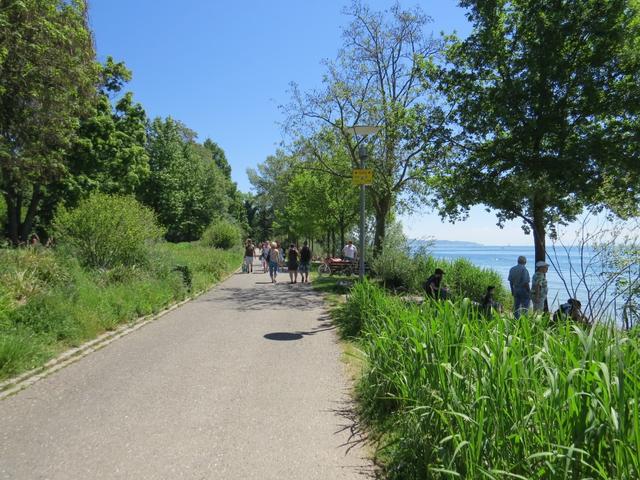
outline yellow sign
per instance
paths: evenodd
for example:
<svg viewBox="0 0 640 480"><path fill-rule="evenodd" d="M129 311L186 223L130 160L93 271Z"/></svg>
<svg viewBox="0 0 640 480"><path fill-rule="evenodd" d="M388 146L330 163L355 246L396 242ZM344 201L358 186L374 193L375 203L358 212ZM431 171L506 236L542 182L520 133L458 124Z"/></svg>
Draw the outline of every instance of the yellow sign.
<svg viewBox="0 0 640 480"><path fill-rule="evenodd" d="M371 185L373 182L373 171L370 169L354 169L352 172L352 181L353 185Z"/></svg>

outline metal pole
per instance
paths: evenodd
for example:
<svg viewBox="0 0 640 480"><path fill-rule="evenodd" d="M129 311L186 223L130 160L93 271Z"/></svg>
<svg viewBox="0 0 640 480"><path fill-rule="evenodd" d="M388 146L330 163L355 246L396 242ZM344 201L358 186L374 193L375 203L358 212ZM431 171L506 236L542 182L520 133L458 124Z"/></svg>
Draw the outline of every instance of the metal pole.
<svg viewBox="0 0 640 480"><path fill-rule="evenodd" d="M365 227L366 229L365 220L365 185L363 184L360 188L360 234L359 277L360 281L364 281L365 271ZM360 164L361 169L365 169L365 159L367 155L364 145L361 145L359 150Z"/></svg>

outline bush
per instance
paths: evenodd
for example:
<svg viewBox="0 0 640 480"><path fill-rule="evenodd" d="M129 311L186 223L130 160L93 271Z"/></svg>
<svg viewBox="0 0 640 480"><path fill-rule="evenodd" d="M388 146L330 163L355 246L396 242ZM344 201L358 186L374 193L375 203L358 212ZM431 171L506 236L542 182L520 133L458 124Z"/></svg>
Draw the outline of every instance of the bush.
<svg viewBox="0 0 640 480"><path fill-rule="evenodd" d="M69 273L57 260L53 252L42 248L27 248L25 249L6 249L0 250L0 283L4 291L4 295L8 297L9 301L16 304L23 304L32 296L46 292L54 286L65 283L69 278Z"/></svg>
<svg viewBox="0 0 640 480"><path fill-rule="evenodd" d="M73 253L84 265L94 268L103 268L108 269L123 265L128 266L146 264L150 245L158 241L163 236L163 231L157 224L155 214L148 208L143 206L132 197L116 196L97 193L84 200L73 210L62 209L58 211L54 220L55 237L58 243L71 249Z"/></svg>
<svg viewBox="0 0 640 480"><path fill-rule="evenodd" d="M402 289L409 292L424 294L423 285L426 280L438 267L445 271L444 284L449 290L450 296L453 300L467 298L479 302L483 297L488 286L495 286L495 300L506 306L510 304L511 298L499 274L493 270L479 268L467 260L462 258L451 261L437 259L422 252L411 255L407 250L397 246L387 248L382 255L373 260L373 272L382 282L385 287L393 290Z"/></svg>
<svg viewBox="0 0 640 480"><path fill-rule="evenodd" d="M201 240L206 246L223 249L230 249L237 246L241 243L242 233L241 229L235 224L227 220L222 219L218 219L211 224L204 232Z"/></svg>

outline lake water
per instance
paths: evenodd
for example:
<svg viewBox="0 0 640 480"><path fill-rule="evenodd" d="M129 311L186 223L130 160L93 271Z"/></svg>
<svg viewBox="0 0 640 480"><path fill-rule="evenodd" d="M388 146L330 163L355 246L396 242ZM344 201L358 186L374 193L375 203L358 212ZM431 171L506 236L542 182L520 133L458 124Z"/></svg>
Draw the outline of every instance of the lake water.
<svg viewBox="0 0 640 480"><path fill-rule="evenodd" d="M508 275L510 268L517 264L518 255L523 255L528 259L527 268L532 277L535 270L534 265L535 254L533 246L499 246L440 244L437 243L427 249L433 256L448 260L454 260L458 258L465 258L480 267L493 269L501 275L504 285L508 288ZM567 252L562 251L555 255L548 246L550 257L547 261L550 265L547 277L549 289L548 300L551 308L555 309L560 304L565 302L570 296L562 281L562 276L569 285L571 291L571 264L574 270L580 266L581 253L576 248ZM584 260L588 262L592 255L591 250L586 250L582 255ZM586 293L583 288L577 288L577 297L586 298ZM597 282L592 273L590 283ZM575 285L578 275L574 274L573 281Z"/></svg>

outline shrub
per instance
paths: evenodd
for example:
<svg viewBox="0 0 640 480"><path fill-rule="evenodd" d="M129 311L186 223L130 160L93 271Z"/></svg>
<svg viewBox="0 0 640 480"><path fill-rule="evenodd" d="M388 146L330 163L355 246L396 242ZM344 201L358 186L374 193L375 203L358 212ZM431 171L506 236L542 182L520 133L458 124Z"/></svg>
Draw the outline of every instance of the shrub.
<svg viewBox="0 0 640 480"><path fill-rule="evenodd" d="M499 274L493 270L479 268L467 260L462 258L451 261L437 259L422 252L411 255L405 248L396 246L388 246L383 254L376 258L372 264L374 273L382 282L385 287L393 290L400 289L416 293L424 294L423 284L436 268L440 268L445 271L444 284L449 288L449 292L452 299L468 298L475 301L480 301L486 292L488 285L496 288L494 298L505 306L510 304L511 298Z"/></svg>
<svg viewBox="0 0 640 480"><path fill-rule="evenodd" d="M30 297L47 291L51 288L69 280L69 274L66 269L58 260L51 250L40 248L28 248L24 249L6 249L0 250L0 283L10 301L19 304L25 303Z"/></svg>
<svg viewBox="0 0 640 480"><path fill-rule="evenodd" d="M108 269L123 265L128 266L147 263L150 245L156 242L162 237L163 231L157 224L155 214L131 197L109 195L97 193L84 200L73 210L62 209L58 211L54 220L55 237L59 244L70 248L83 264L90 267Z"/></svg>
<svg viewBox="0 0 640 480"><path fill-rule="evenodd" d="M230 249L239 245L242 237L242 231L237 225L227 220L222 219L218 219L211 224L204 232L201 240L206 246L223 249Z"/></svg>

